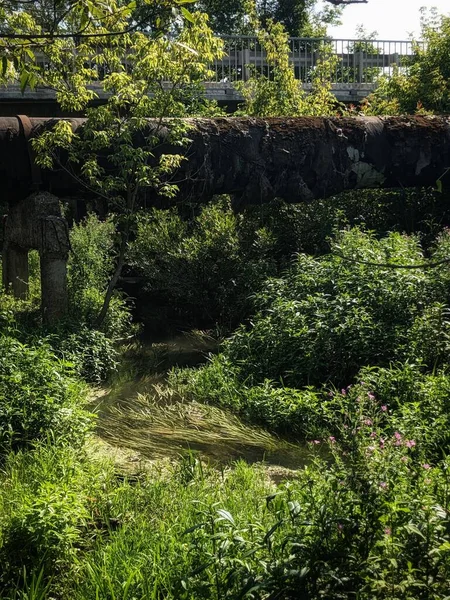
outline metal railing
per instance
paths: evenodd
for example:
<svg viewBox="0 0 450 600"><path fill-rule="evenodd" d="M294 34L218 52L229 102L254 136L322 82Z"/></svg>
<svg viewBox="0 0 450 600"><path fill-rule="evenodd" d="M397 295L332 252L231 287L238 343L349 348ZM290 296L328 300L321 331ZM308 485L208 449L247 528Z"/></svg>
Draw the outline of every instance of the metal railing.
<svg viewBox="0 0 450 600"><path fill-rule="evenodd" d="M323 38L289 38L290 53L289 57L294 70L296 79L305 84L312 82L314 75L314 71L323 56L332 57L330 75L332 84L373 84L381 75L392 76L395 67L406 71L416 47L424 47L424 42L379 40L339 39ZM225 55L211 66L214 72L213 80L217 82L228 82L246 81L255 72L271 78L271 69L266 60L266 53L255 36L223 36Z"/></svg>
<svg viewBox="0 0 450 600"><path fill-rule="evenodd" d="M425 46L424 42L407 41L316 38L302 38L294 37L289 39L289 59L297 80L302 84L304 89L310 89L319 65L325 60L329 60L325 78L333 85L333 89L351 90L367 93L375 88L377 80L382 76L391 76L395 69L401 72L406 72L417 49ZM256 36L221 36L224 41L224 56L210 65L213 75L208 81L230 87L232 83L246 81L254 74L262 74L270 79L273 75L273 67L266 61L266 53ZM108 71L103 64L99 63L94 52L92 57L85 65L97 72L97 79L101 81ZM51 63L45 54L36 54L36 60L42 69L52 69ZM125 49L122 62L127 71L131 71L133 66L129 61L128 53Z"/></svg>

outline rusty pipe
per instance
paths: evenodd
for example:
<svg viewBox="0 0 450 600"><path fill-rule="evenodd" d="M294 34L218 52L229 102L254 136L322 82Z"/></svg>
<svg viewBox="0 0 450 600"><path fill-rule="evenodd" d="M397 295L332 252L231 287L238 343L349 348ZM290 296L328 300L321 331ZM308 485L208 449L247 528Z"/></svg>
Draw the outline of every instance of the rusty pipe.
<svg viewBox="0 0 450 600"><path fill-rule="evenodd" d="M333 195L345 190L362 188L431 186L444 176L450 165L450 117L409 116L411 117L285 118L256 119L250 118L189 119L191 144L183 150L163 146L161 151L184 152L187 158L173 178L180 187L179 198L190 198L200 201L217 194L231 194L240 199L242 204L265 202L276 196L291 202L300 202ZM33 169L29 152L29 139L58 120L53 118L28 118L31 129L28 136L21 118L3 116L0 120L0 174L2 191L11 202L16 197L25 197L33 188ZM75 182L65 171L57 170L42 170L40 187L61 196L74 194ZM69 119L74 130L80 130L86 119ZM155 122L149 119L149 127Z"/></svg>

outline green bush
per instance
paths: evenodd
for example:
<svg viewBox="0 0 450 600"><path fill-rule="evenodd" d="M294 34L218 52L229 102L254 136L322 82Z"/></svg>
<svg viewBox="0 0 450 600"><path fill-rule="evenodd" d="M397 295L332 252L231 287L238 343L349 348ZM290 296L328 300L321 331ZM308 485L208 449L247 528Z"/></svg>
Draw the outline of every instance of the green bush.
<svg viewBox="0 0 450 600"><path fill-rule="evenodd" d="M210 538L216 540L212 565L193 577L206 583L214 573L219 576L228 597L277 598L318 600L322 598L352 598L392 600L396 598L445 598L448 591L449 562L447 477L444 471L414 460L400 448L394 446L362 455L354 462L352 455L343 456L330 441L331 460L317 460L300 472L295 481L286 483L266 499L267 512L272 515L271 525L255 529L250 545L244 544L246 525L230 522L202 525ZM207 540L202 544L206 552Z"/></svg>
<svg viewBox="0 0 450 600"><path fill-rule="evenodd" d="M448 203L442 201L442 196L430 190L357 190L324 200L315 200L307 205L290 205L278 200L261 206L249 206L236 215L233 211L229 199L221 197L201 209L193 206L190 214L187 207L162 211L155 209L139 216L135 242L131 246L129 259L132 271L143 278L142 290L136 293L139 316L148 326L161 327L161 320L179 322L184 326L210 327L218 323L224 329L230 330L253 313L252 296L260 290L266 277L279 275L291 262L296 253L319 255L329 252L329 239L335 231L345 227L357 225L384 235L390 231L409 232L420 232L422 242L427 249L441 228L441 223L449 218Z"/></svg>
<svg viewBox="0 0 450 600"><path fill-rule="evenodd" d="M425 260L417 239L394 233L378 241L371 235L352 230L341 233L333 242L331 254L317 259L302 254L282 278L269 280L253 300L259 311L248 325L242 326L222 345L221 352L199 369L178 370L172 373L169 383L181 396L230 408L247 419L282 433L308 439L330 434L342 434L342 413L348 413L360 395L376 394L383 404L395 410L396 420L415 438L419 439L433 456L449 447L447 394L448 384L446 372L450 347L450 324L448 307L449 267L445 264L436 269L403 268L419 264ZM448 255L449 233L445 230L435 244L433 258L438 259ZM344 388L354 380L353 392L335 395L332 387ZM389 268L386 264L398 265L402 268ZM360 386L359 381L365 381L369 387Z"/></svg>
<svg viewBox="0 0 450 600"><path fill-rule="evenodd" d="M249 385L239 380L236 370L224 355L220 354L212 359L211 364L204 368L174 370L169 377L169 385L182 396L199 402L214 404L238 413L247 421L261 425L282 434L299 438L314 438L326 434L330 427L324 412L326 392L310 388L301 390L274 385L272 381L267 380L258 385Z"/></svg>
<svg viewBox="0 0 450 600"><path fill-rule="evenodd" d="M70 310L70 320L75 324L85 325L90 328L94 326L102 305L108 283L114 269L115 251L114 246L115 230L112 218L102 221L95 215L91 214L79 224L75 224L70 233L70 238L72 250L68 265L68 283ZM100 329L113 341L130 336L134 329L131 323L131 315L130 306L123 298L120 292L116 291L104 322Z"/></svg>
<svg viewBox="0 0 450 600"><path fill-rule="evenodd" d="M391 362L408 360L423 363L432 368L447 361L450 323L447 316L445 284L448 278L448 266L443 266L438 270L391 268L385 264L413 266L425 260L416 238L392 234L380 240L356 230L341 233L332 243L331 254L318 259L301 255L283 278L267 281L262 292L256 295L255 304L259 311L249 326L241 326L224 345L223 351L228 360L239 370L240 380L255 384L268 378L291 387L314 385L327 381L340 385L348 383L363 365L387 365ZM439 243L447 243L447 233Z"/></svg>
<svg viewBox="0 0 450 600"><path fill-rule="evenodd" d="M250 304L249 297L268 275L273 273L274 261L271 257L272 241L265 228L256 229L243 243L240 228L244 216L232 213L229 199L219 198L214 202L206 206L189 222L183 220L175 210L162 211L158 210L140 215L136 240L131 251L130 262L133 269L144 276L146 292L160 298L181 316L194 322L211 324L218 322L228 327L232 327L246 316Z"/></svg>
<svg viewBox="0 0 450 600"><path fill-rule="evenodd" d="M414 44L413 53L405 62L406 69L397 69L392 77L381 79L375 92L368 97L363 104L364 113L373 115L424 112L428 111L440 114L448 112L450 107L450 18L432 11L429 17L423 16L421 38L425 45Z"/></svg>
<svg viewBox="0 0 450 600"><path fill-rule="evenodd" d="M120 292L116 291L112 299L106 316L100 328L95 324L101 309L109 280L114 269L114 250L115 229L111 217L102 222L96 215L90 214L85 220L73 226L70 235L72 250L68 265L69 318L51 333L50 339L53 346L60 356L73 363L76 373L87 381L98 384L114 371L117 365L118 352L115 345L118 341L133 336L138 328L132 324L130 303L126 301Z"/></svg>
<svg viewBox="0 0 450 600"><path fill-rule="evenodd" d="M110 465L89 460L83 452L68 445L56 446L46 443L36 444L33 449L9 454L5 458L0 476L0 562L2 566L0 573L0 596L6 598L5 592L24 588L28 579L40 579L40 587L47 588L51 579L58 580L52 595L60 597L62 582L73 565L80 547L88 548L90 539L96 536L96 505L102 506L101 495L107 500L109 490L115 483ZM107 520L102 525L107 528Z"/></svg>
<svg viewBox="0 0 450 600"><path fill-rule="evenodd" d="M388 435L393 435L396 430L405 438L413 439L416 443L427 456L435 460L448 453L450 449L450 376L445 372L426 374L420 367L410 364L392 366L388 369L380 368L364 368L357 377L364 382L365 398L370 390L377 400L377 406L384 406L385 410L382 426L383 431ZM355 386L348 395L348 405L357 398L361 396L361 387Z"/></svg>
<svg viewBox="0 0 450 600"><path fill-rule="evenodd" d="M67 332L60 338L53 338L53 345L65 360L73 364L75 373L88 382L98 384L105 379L117 368L119 353L111 339L101 331L95 329L91 329L86 326L80 326L76 331L71 333Z"/></svg>
<svg viewBox="0 0 450 600"><path fill-rule="evenodd" d="M8 448L16 449L28 446L37 440L44 439L64 440L76 444L82 443L87 432L91 427L91 416L81 408L85 397L83 386L74 378L69 364L58 359L45 343L35 347L27 346L10 337L4 335L0 337L0 447L4 450Z"/></svg>

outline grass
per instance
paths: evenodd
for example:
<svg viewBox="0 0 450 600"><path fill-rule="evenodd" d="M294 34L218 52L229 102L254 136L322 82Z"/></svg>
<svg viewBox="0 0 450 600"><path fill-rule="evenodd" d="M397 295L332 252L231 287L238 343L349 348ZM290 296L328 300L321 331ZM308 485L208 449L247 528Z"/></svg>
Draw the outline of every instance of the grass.
<svg viewBox="0 0 450 600"><path fill-rule="evenodd" d="M206 354L217 347L217 341L207 333L196 330L166 341L149 344L132 344L125 349L125 359L109 388L98 390L91 400L91 407L97 414L97 435L112 448L121 448L127 456L131 450L135 459L156 460L166 457L174 458L192 451L198 452L203 460L224 464L242 458L251 463L261 461L271 464L296 469L306 463L306 453L304 447L283 440L261 428L247 425L229 411L213 406L185 400L166 385L166 372L171 367L197 364L206 360Z"/></svg>
<svg viewBox="0 0 450 600"><path fill-rule="evenodd" d="M97 430L98 435L112 445L131 449L146 458L154 459L166 456L175 456L193 450L199 452L202 458L221 463L228 462L240 457L250 462L265 460L269 463L298 467L305 463L305 453L302 447L284 441L262 429L245 425L234 415L217 407L172 399L168 402L161 402L161 386L155 386L156 395L140 394L112 405L99 408Z"/></svg>

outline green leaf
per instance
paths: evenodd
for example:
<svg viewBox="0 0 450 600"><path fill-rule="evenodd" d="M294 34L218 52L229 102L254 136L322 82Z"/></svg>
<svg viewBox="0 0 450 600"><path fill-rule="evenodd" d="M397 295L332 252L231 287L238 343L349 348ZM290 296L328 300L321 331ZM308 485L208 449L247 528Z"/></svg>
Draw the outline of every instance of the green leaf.
<svg viewBox="0 0 450 600"><path fill-rule="evenodd" d="M227 510L223 509L220 509L216 512L220 515L221 519L218 520L225 520L229 522L234 526L235 526L235 522L232 516Z"/></svg>
<svg viewBox="0 0 450 600"><path fill-rule="evenodd" d="M203 527L208 524L205 522L202 523L200 523L186 529L182 532L182 535L186 535L195 531Z"/></svg>
<svg viewBox="0 0 450 600"><path fill-rule="evenodd" d="M406 527L408 531L417 535L423 539L425 540L426 538L423 532L421 532L415 524L411 523L409 523Z"/></svg>
<svg viewBox="0 0 450 600"><path fill-rule="evenodd" d="M194 20L192 15L186 8L182 7L180 8L181 12L184 18L191 23L194 23Z"/></svg>
<svg viewBox="0 0 450 600"><path fill-rule="evenodd" d="M22 94L24 93L30 79L30 74L28 71L24 70L21 74L20 79L20 90Z"/></svg>
<svg viewBox="0 0 450 600"><path fill-rule="evenodd" d="M288 503L288 507L292 518L297 517L300 512L301 509L298 501L289 501Z"/></svg>
<svg viewBox="0 0 450 600"><path fill-rule="evenodd" d="M34 62L35 62L35 55L31 48L25 47L23 49L24 51L30 59Z"/></svg>
<svg viewBox="0 0 450 600"><path fill-rule="evenodd" d="M31 90L34 90L35 87L37 82L37 77L34 73L30 73L29 76L28 82L27 83Z"/></svg>
<svg viewBox="0 0 450 600"><path fill-rule="evenodd" d="M276 530L281 526L284 521L282 520L279 521L273 525L265 535L263 539L263 543L267 543L268 541Z"/></svg>
<svg viewBox="0 0 450 600"><path fill-rule="evenodd" d="M438 550L442 552L450 552L450 542L446 542L439 546Z"/></svg>

